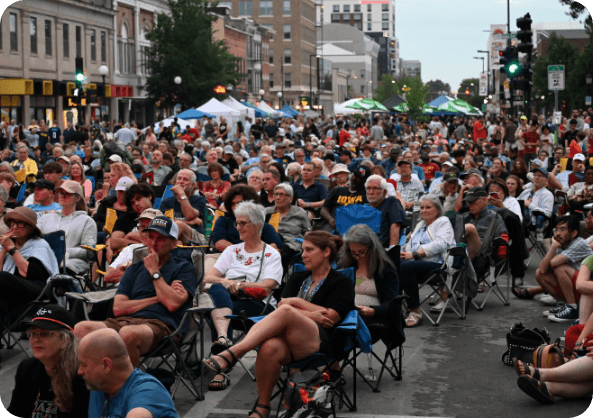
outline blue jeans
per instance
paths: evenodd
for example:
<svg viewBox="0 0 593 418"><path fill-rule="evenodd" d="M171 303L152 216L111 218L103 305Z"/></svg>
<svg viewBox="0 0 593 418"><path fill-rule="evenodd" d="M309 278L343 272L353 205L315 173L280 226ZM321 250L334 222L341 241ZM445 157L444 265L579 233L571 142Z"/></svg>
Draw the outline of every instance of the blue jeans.
<svg viewBox="0 0 593 418"><path fill-rule="evenodd" d="M420 305L420 301L418 285L418 279L422 279L431 272L441 267L442 263L428 261L412 260L401 261L400 270L400 285L405 294L409 296L408 305L410 309L418 308Z"/></svg>
<svg viewBox="0 0 593 418"><path fill-rule="evenodd" d="M231 309L233 315L240 315L243 310L248 317L260 315L265 306L265 303L254 300L232 300L232 296L224 286L218 283L212 285L208 291L208 293L211 297L214 305L217 309L222 308L226 308ZM211 320L210 324L212 339L214 342L218 337L217 332ZM274 310L273 306L268 306L264 314L266 314ZM232 321L228 330L228 336L232 336Z"/></svg>

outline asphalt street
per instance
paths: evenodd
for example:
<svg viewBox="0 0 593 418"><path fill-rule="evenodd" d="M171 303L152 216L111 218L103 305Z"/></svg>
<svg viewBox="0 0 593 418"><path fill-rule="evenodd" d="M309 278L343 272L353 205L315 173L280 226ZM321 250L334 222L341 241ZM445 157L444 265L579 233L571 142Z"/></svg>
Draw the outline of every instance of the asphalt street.
<svg viewBox="0 0 593 418"><path fill-rule="evenodd" d="M380 393L374 393L361 379L357 378L357 411L353 412L343 409L337 412L339 417L498 417L548 417L553 418L576 417L584 413L591 403L591 399L573 400L558 399L553 405L541 405L521 392L516 385L517 377L513 368L502 364L501 357L506 349L506 335L513 323L520 322L527 327L547 328L553 340L563 335L569 324L554 323L543 317L542 312L548 309L535 300L519 300L511 295L510 306L505 306L492 294L482 311L471 308L465 321L450 313L445 314L440 326L434 327L426 319L421 327L406 330L403 361L403 378L400 382L384 376ZM256 385L242 367L238 366L231 373L232 385L225 391L206 393L206 401L196 402L185 388L181 388L175 400L180 417L203 418L245 417L257 398ZM10 402L16 368L25 355L15 350L2 350L2 360L0 371L0 396L4 406ZM529 268L525 280L527 286L535 285L534 272L540 259L535 259ZM352 390L352 369L346 368L347 381L346 390L350 395ZM245 366L254 370L255 352L245 357ZM360 356L359 369L367 369L366 357ZM384 354L382 343L374 349ZM374 361L374 370L378 374L379 364ZM593 416L593 408L588 412L585 416ZM206 384L212 376L206 375Z"/></svg>

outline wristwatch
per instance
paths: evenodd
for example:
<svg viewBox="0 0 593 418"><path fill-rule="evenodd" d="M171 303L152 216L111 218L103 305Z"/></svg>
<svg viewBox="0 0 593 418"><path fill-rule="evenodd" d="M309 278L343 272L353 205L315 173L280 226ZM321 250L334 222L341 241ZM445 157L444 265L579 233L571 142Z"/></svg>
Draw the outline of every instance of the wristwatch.
<svg viewBox="0 0 593 418"><path fill-rule="evenodd" d="M412 253L415 260L416 260L420 259L420 255L417 251L413 251L413 253Z"/></svg>
<svg viewBox="0 0 593 418"><path fill-rule="evenodd" d="M13 256L17 250L16 246L14 246L9 250L7 250L8 254L11 254L9 255Z"/></svg>
<svg viewBox="0 0 593 418"><path fill-rule="evenodd" d="M154 281L155 281L161 278L163 276L159 273L161 272L157 272L155 273L151 276L153 280Z"/></svg>
<svg viewBox="0 0 593 418"><path fill-rule="evenodd" d="M187 196L185 195L182 196L178 199L183 200L187 200Z"/></svg>

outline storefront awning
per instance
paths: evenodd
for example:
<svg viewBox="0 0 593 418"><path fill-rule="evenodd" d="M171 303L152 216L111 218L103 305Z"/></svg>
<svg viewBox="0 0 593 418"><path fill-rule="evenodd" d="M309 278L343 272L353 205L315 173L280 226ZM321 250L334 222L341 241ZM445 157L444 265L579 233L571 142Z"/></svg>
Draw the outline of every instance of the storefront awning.
<svg viewBox="0 0 593 418"><path fill-rule="evenodd" d="M23 79L0 79L0 95L34 95L34 87L33 80Z"/></svg>

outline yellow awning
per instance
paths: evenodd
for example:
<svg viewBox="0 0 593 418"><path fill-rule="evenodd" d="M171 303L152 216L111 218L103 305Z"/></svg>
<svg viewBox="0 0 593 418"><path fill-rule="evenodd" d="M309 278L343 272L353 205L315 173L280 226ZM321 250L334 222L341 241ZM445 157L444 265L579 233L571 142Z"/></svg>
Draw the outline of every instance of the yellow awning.
<svg viewBox="0 0 593 418"><path fill-rule="evenodd" d="M33 84L33 80L23 79L0 79L0 95L32 95L34 91Z"/></svg>

